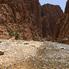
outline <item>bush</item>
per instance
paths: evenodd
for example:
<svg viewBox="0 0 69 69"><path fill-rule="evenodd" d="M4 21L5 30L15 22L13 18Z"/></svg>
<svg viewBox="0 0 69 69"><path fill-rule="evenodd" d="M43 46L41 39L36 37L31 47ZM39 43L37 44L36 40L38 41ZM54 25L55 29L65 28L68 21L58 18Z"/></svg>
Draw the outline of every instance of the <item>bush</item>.
<svg viewBox="0 0 69 69"><path fill-rule="evenodd" d="M19 36L18 32L12 31L10 31L9 34L10 36L14 36L16 40L17 39L19 38Z"/></svg>

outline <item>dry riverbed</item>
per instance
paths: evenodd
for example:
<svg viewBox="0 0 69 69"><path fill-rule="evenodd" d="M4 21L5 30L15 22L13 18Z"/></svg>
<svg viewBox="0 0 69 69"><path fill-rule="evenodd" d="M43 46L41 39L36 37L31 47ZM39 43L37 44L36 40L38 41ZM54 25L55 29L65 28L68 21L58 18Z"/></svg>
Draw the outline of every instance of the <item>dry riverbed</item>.
<svg viewBox="0 0 69 69"><path fill-rule="evenodd" d="M31 41L17 40L0 40L0 69L69 69L69 45L56 43L57 42L50 42L46 41L42 42L36 41Z"/></svg>

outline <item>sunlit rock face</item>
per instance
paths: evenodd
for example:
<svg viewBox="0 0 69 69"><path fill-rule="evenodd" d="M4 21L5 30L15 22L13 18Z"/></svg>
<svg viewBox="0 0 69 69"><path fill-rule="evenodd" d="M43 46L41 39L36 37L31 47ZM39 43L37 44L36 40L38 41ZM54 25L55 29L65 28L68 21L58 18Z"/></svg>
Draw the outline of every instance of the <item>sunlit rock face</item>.
<svg viewBox="0 0 69 69"><path fill-rule="evenodd" d="M41 23L41 7L39 1L40 0L32 0L28 1L30 0L25 0L26 6L27 6L27 10L30 10L28 11L31 16L32 17L34 21L33 20L34 30L36 32L40 34L38 35L37 33L36 35L41 37L42 36ZM35 33L34 32L34 34L35 34Z"/></svg>
<svg viewBox="0 0 69 69"><path fill-rule="evenodd" d="M34 1L36 0L27 1L29 0L15 0L17 1L13 0L0 0L0 12L1 18L0 19L1 19L3 23L2 24L5 25L9 32L11 32L11 34L15 32L15 33L19 35L17 36L19 40L20 39L31 40L32 39L36 40L40 38L41 34L41 25L39 20L40 18L40 5L38 0ZM15 36L17 35L12 35ZM0 23L1 24L1 21Z"/></svg>
<svg viewBox="0 0 69 69"><path fill-rule="evenodd" d="M57 24L56 23L59 18L62 18L60 17L64 14L63 13L60 7L57 5L46 4L42 6L42 11L41 15L43 20L42 21L42 29L44 39L45 37L49 40L54 40L56 38L57 34L56 35L57 29Z"/></svg>

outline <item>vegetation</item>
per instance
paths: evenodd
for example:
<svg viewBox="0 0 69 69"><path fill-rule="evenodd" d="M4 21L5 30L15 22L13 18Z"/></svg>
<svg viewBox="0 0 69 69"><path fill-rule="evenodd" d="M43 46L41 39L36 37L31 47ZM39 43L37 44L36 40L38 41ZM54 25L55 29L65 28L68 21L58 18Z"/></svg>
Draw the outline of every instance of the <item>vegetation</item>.
<svg viewBox="0 0 69 69"><path fill-rule="evenodd" d="M9 35L12 36L16 37L14 38L17 39L19 38L19 36L18 32L13 31L9 31Z"/></svg>

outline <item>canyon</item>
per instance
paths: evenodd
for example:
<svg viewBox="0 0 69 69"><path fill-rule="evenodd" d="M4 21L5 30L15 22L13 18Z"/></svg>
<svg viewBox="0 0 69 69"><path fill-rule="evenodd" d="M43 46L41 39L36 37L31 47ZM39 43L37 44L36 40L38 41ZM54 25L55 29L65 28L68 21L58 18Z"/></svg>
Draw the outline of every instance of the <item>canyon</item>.
<svg viewBox="0 0 69 69"><path fill-rule="evenodd" d="M65 12L63 12L59 5L45 4L41 6L39 2L39 0L0 0L0 69L69 69L69 0L68 0L66 5Z"/></svg>
<svg viewBox="0 0 69 69"><path fill-rule="evenodd" d="M68 14L69 10L69 0L67 2L66 9L65 7L65 12L62 11L60 7L61 6L56 5L46 4L42 6L40 5L39 0L29 0L31 1L25 0L15 0L17 1L13 0L12 1L10 0L0 0L0 27L1 25L0 30L0 38L3 39L11 39L9 38L15 37L15 39L30 40L43 40L52 41L64 43L68 44L69 42L69 12Z"/></svg>

